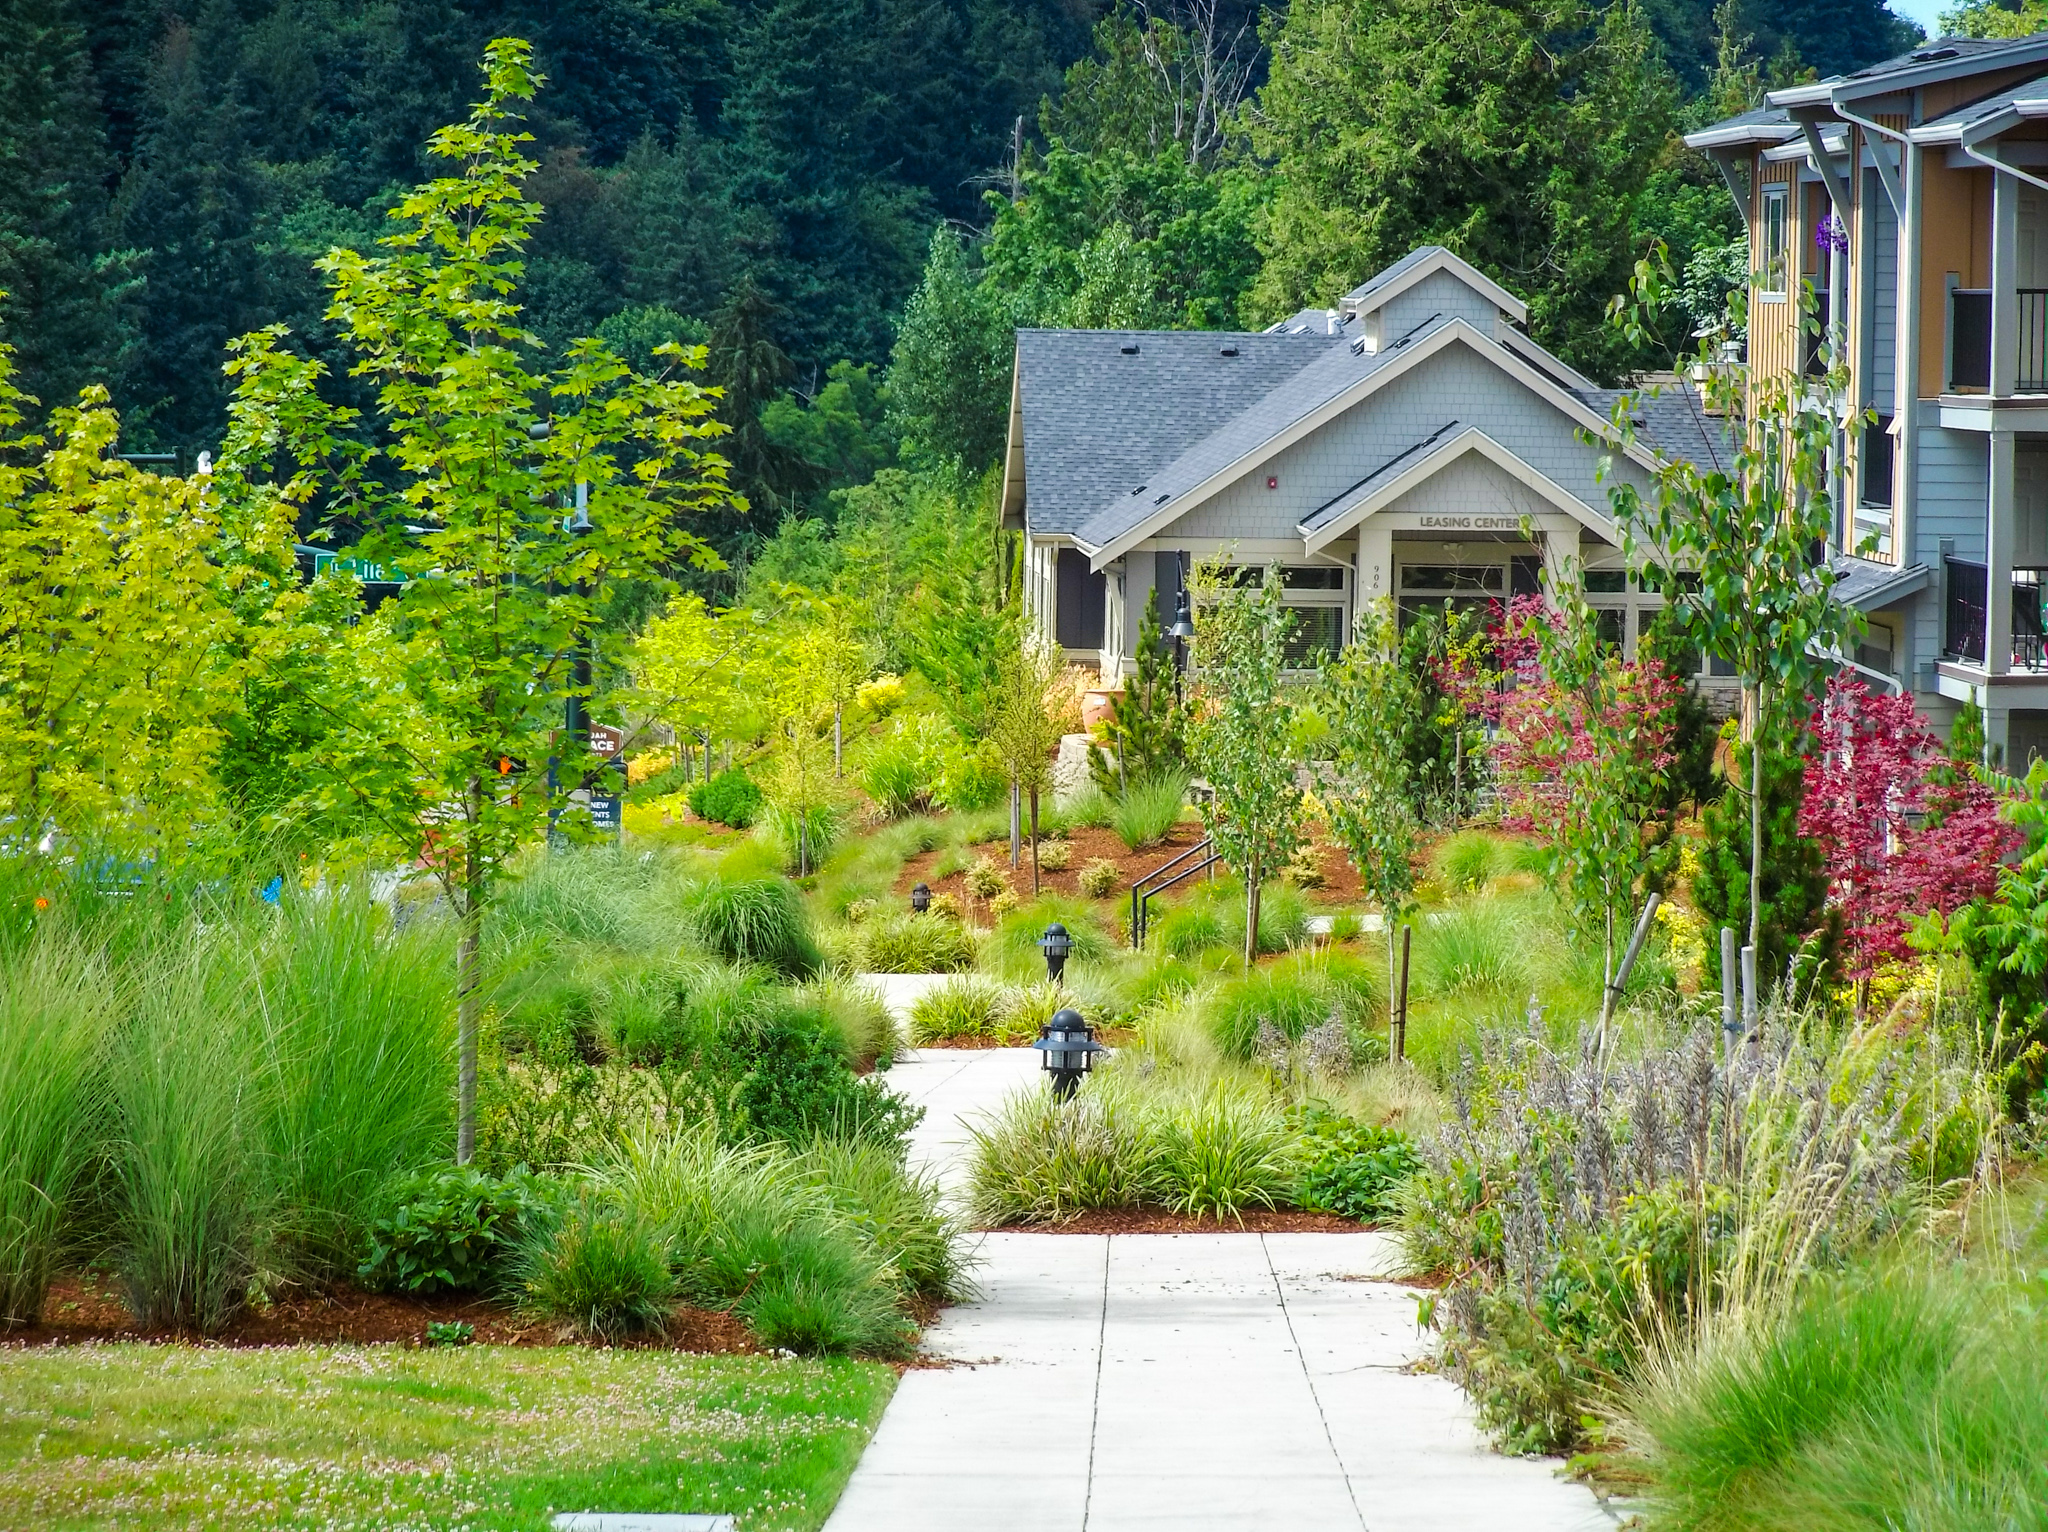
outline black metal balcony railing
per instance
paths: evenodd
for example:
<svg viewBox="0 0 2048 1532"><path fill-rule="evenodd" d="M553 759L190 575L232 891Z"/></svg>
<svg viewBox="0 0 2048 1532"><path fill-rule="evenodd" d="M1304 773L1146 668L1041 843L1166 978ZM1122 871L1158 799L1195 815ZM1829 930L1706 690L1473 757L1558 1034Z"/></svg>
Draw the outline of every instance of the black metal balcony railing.
<svg viewBox="0 0 2048 1532"><path fill-rule="evenodd" d="M1992 295L1989 291L1957 289L1951 295L1950 342L1950 388L1989 389L1991 385L1992 337ZM2048 289L2024 288L2016 290L2016 348L2015 391L2023 393L2048 392Z"/></svg>
<svg viewBox="0 0 2048 1532"><path fill-rule="evenodd" d="M2027 393L2048 392L2048 289L2021 288L2017 292L2018 348L2016 391Z"/></svg>
<svg viewBox="0 0 2048 1532"><path fill-rule="evenodd" d="M1986 654L1988 572L1985 564L1948 558L1945 563L1947 597L1944 614L1943 652L1949 657L1982 665ZM2048 595L2048 568L2016 568L2010 572L2011 626L2010 667L2027 671L2048 671L2048 609L2044 609L2044 595Z"/></svg>

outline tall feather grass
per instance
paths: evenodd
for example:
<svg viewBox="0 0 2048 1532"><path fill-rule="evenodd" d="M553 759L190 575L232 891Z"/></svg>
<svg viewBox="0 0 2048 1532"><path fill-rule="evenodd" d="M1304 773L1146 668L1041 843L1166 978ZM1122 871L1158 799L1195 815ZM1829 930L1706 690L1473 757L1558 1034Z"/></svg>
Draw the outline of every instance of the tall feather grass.
<svg viewBox="0 0 2048 1532"><path fill-rule="evenodd" d="M795 978L816 973L821 961L800 896L794 884L781 877L713 876L693 885L684 897L684 911L691 931L705 948L733 963L756 963Z"/></svg>
<svg viewBox="0 0 2048 1532"><path fill-rule="evenodd" d="M1166 838L1177 822L1187 794L1188 778L1182 773L1170 772L1157 778L1143 779L1129 783L1118 798L1110 818L1110 825L1129 850L1134 851L1157 845Z"/></svg>
<svg viewBox="0 0 2048 1532"><path fill-rule="evenodd" d="M34 1322L39 1315L53 1267L61 1257L82 1190L105 1133L103 1054L114 1010L108 973L75 936L61 935L31 942L0 967L0 1327Z"/></svg>

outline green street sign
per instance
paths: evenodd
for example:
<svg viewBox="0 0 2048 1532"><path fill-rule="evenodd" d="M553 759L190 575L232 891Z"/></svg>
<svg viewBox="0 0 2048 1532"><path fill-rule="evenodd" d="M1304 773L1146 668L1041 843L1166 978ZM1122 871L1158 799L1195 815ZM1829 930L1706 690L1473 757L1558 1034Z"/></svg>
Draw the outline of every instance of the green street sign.
<svg viewBox="0 0 2048 1532"><path fill-rule="evenodd" d="M314 578L331 569L352 574L364 584L407 584L411 577L394 566L346 552L321 552L314 555Z"/></svg>

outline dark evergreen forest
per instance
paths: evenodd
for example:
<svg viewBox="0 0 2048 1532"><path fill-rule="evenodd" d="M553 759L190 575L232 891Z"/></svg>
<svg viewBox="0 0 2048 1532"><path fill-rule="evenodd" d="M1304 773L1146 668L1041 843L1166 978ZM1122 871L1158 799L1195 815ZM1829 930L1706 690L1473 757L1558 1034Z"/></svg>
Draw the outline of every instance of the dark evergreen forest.
<svg viewBox="0 0 2048 1532"><path fill-rule="evenodd" d="M1653 236L1711 286L1711 255L1734 230L1724 194L1673 137L1689 119L1748 104L1767 83L1883 58L1919 35L1872 0L1493 0L1331 0L1298 13L1231 0L306 0L0 0L0 328L46 408L102 382L123 412L125 450L197 450L218 439L226 397L220 364L228 337L278 322L315 355L330 350L314 259L332 245L373 242L399 190L422 178L424 140L477 94L477 59L493 35L529 37L548 81L533 119L534 194L546 207L523 293L532 329L550 346L596 332L636 356L671 338L708 341L758 539L794 507L826 515L829 494L897 461L974 470L991 460L1009 327L1017 323L1260 324L1424 238L1445 238L1532 296L1543 337L1579 363L1610 375L1632 363L1586 337L1600 307ZM1478 127L1472 103L1496 87L1524 94L1513 120ZM1360 204L1384 209L1368 229L1342 226Z"/></svg>

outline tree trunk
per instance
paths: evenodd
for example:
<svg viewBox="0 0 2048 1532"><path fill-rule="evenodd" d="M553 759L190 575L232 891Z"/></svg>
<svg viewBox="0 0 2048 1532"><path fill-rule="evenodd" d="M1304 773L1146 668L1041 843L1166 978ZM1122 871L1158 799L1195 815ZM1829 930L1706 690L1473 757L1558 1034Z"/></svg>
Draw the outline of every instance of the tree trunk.
<svg viewBox="0 0 2048 1532"><path fill-rule="evenodd" d="M1260 866L1257 858L1253 858L1247 870L1246 895L1247 928L1244 951L1244 963L1248 971L1254 966L1257 952L1257 930L1261 904L1261 891Z"/></svg>
<svg viewBox="0 0 2048 1532"><path fill-rule="evenodd" d="M466 1166L475 1155L479 1023L481 1008L480 963L482 912L479 859L473 840L464 852L463 882L460 891L457 967L458 1027L458 1112L456 1162ZM471 783L472 804L480 818L482 785L480 780Z"/></svg>
<svg viewBox="0 0 2048 1532"><path fill-rule="evenodd" d="M1038 897L1040 890L1040 876L1038 842L1039 834L1039 790L1034 786L1030 792L1030 842L1033 877L1033 890L1034 898Z"/></svg>
<svg viewBox="0 0 2048 1532"><path fill-rule="evenodd" d="M1603 987L1601 999L1598 1043L1604 1055L1614 999L1614 928L1613 913L1611 909L1605 915L1603 950Z"/></svg>
<svg viewBox="0 0 2048 1532"><path fill-rule="evenodd" d="M1760 946L1761 877L1763 860L1762 773L1764 691L1760 683L1757 688L1751 734L1751 851L1749 889L1750 915L1748 944L1755 949Z"/></svg>
<svg viewBox="0 0 2048 1532"><path fill-rule="evenodd" d="M1013 871L1019 867L1021 860L1022 831L1021 826L1021 791L1018 782L1013 779L1010 791L1010 833L1009 838L1010 860Z"/></svg>
<svg viewBox="0 0 2048 1532"><path fill-rule="evenodd" d="M843 777L843 702L835 699L834 720L834 769L835 777Z"/></svg>
<svg viewBox="0 0 2048 1532"><path fill-rule="evenodd" d="M1454 774L1453 811L1455 819L1462 820L1462 749L1463 741L1462 718L1460 717L1455 726L1454 739Z"/></svg>

